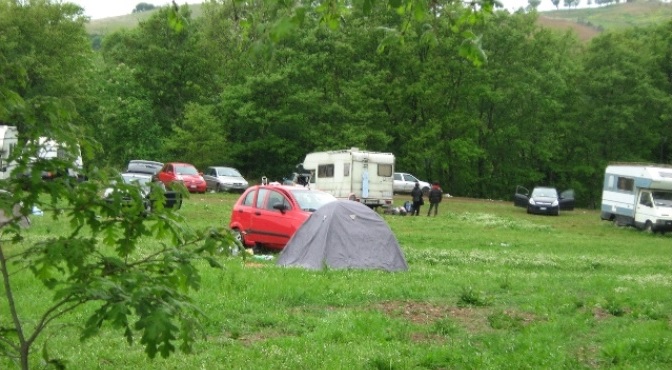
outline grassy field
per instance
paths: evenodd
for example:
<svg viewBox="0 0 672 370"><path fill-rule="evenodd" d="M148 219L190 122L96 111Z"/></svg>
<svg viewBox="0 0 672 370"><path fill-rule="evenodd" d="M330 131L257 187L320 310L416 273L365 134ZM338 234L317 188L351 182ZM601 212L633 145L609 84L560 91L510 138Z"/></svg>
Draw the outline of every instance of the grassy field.
<svg viewBox="0 0 672 370"><path fill-rule="evenodd" d="M528 215L508 202L450 198L442 202L439 217L384 216L399 240L410 267L407 272L329 270L318 272L276 267L272 261L221 256L225 270L202 268L202 289L193 296L207 316L201 341L192 355L177 354L167 359L147 360L140 346L127 346L120 332L109 330L94 339L80 343L77 329L87 312L79 311L52 326L43 339L48 340L51 356L64 358L72 369L452 369L472 368L487 369L672 368L672 270L672 235L649 234L600 221L598 211L579 209L556 217ZM192 196L180 212L189 219L190 226L227 225L235 194L207 194ZM50 296L28 277L19 279L19 301L26 314L35 313ZM63 228L48 217L35 217L27 238L33 242ZM0 359L0 369L14 368L6 359ZM39 357L36 353L33 364L38 367ZM406 199L401 197L394 201L399 205ZM156 242L147 240L147 249Z"/></svg>

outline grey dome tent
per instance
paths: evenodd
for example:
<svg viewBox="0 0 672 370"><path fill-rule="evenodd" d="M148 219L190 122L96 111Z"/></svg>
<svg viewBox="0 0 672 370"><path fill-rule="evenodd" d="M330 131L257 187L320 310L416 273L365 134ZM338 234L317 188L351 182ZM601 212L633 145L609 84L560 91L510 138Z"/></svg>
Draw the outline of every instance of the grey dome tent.
<svg viewBox="0 0 672 370"><path fill-rule="evenodd" d="M408 266L396 238L387 224L380 215L362 203L348 200L339 200L324 205L312 214L290 239L277 260L277 265L284 266L293 266L318 270L327 267L337 269L381 269L391 271L407 271Z"/></svg>

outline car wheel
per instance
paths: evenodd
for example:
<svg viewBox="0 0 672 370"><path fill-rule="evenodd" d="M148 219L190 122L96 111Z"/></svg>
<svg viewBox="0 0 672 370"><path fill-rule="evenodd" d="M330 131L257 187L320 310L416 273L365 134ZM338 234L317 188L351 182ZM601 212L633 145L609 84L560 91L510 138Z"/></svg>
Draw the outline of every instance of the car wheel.
<svg viewBox="0 0 672 370"><path fill-rule="evenodd" d="M215 191L218 193L223 192L223 190L221 184L218 183L216 186Z"/></svg>
<svg viewBox="0 0 672 370"><path fill-rule="evenodd" d="M649 221L647 220L644 226L644 228L643 230L647 233L653 233L653 227L651 221Z"/></svg>

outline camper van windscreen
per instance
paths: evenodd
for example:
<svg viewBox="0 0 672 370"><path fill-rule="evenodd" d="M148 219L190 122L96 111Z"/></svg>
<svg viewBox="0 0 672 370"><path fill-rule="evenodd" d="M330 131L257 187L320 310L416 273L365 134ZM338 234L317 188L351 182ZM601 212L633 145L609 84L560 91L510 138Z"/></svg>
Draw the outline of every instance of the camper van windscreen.
<svg viewBox="0 0 672 370"><path fill-rule="evenodd" d="M652 192L653 197L653 201L656 206L663 207L672 207L672 192L656 191Z"/></svg>

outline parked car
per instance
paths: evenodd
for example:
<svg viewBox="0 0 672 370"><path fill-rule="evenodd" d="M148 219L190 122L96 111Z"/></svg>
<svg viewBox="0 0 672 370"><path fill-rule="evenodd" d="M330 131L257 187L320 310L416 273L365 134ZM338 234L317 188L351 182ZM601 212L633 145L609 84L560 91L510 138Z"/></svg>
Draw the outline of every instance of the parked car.
<svg viewBox="0 0 672 370"><path fill-rule="evenodd" d="M416 182L419 182L420 188L426 196L431 188L431 184L425 181L420 180L412 174L407 173L395 172L393 176L393 187L394 193L410 193L414 187Z"/></svg>
<svg viewBox="0 0 672 370"><path fill-rule="evenodd" d="M127 166L126 172L140 173L149 174L153 176L155 175L163 168L164 164L160 162L145 160L130 160Z"/></svg>
<svg viewBox="0 0 672 370"><path fill-rule="evenodd" d="M337 200L333 195L317 190L312 190L306 187L268 184L251 186L241 195L233 207L229 226L236 237L244 246L249 247L276 249L282 249L300 226L308 219L311 214L325 204Z"/></svg>
<svg viewBox="0 0 672 370"><path fill-rule="evenodd" d="M114 192L121 192L120 195L122 202L129 203L133 202L134 197L131 191L139 191L135 198L143 200L143 212L148 213L155 208L154 200L151 194L153 190L160 190L165 198L164 204L164 208L172 208L179 209L182 204L182 197L179 192L166 190L165 185L156 179L155 174L162 168L163 164L159 162L140 160L131 160L128 165L126 172L121 174L121 179L125 185L137 185L137 188L124 187L123 189L116 189L113 187L106 188L103 195L108 201L113 201L115 196ZM157 185L152 187L152 182Z"/></svg>
<svg viewBox="0 0 672 370"><path fill-rule="evenodd" d="M243 177L237 169L230 167L216 166L212 166L207 168L204 173L203 177L206 182L206 186L207 190L213 190L219 192L224 191L229 192L233 191L242 192L248 188L248 181L243 178Z"/></svg>
<svg viewBox="0 0 672 370"><path fill-rule="evenodd" d="M190 193L205 193L206 189L206 183L201 174L191 163L172 162L170 163L166 163L156 175L158 179L170 189L173 183L179 182L183 184Z"/></svg>
<svg viewBox="0 0 672 370"><path fill-rule="evenodd" d="M542 214L559 215L559 210L573 210L575 202L573 190L566 190L559 195L556 189L552 187L535 187L531 194L528 189L518 185L514 197L514 205L520 207L526 207L527 213L536 214Z"/></svg>

